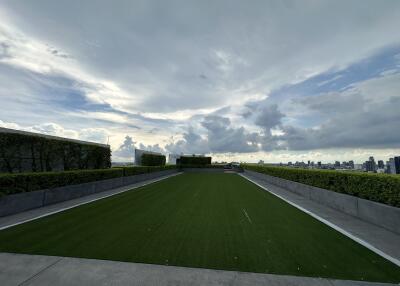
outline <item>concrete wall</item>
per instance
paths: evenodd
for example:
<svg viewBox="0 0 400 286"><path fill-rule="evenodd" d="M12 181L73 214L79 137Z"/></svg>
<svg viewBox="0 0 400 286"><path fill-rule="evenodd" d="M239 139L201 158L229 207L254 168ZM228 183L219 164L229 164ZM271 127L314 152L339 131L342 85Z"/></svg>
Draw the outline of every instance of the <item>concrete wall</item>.
<svg viewBox="0 0 400 286"><path fill-rule="evenodd" d="M0 217L17 213L32 209L37 208L56 203L77 198L95 193L97 193L147 180L153 179L179 172L177 170L167 170L162 171L112 179L97 181L81 184L61 187L50 189L10 195L0 198Z"/></svg>
<svg viewBox="0 0 400 286"><path fill-rule="evenodd" d="M389 230L400 234L400 208L398 208L375 202L349 195L339 193L328 190L315 187L260 173L248 170L245 170L245 174L258 179L285 189L319 203L366 221L382 227Z"/></svg>

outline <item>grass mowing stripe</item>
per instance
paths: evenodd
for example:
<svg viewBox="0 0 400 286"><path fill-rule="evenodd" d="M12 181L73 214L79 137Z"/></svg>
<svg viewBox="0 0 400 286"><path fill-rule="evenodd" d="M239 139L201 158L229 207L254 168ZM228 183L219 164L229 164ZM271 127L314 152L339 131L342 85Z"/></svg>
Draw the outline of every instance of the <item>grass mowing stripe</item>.
<svg viewBox="0 0 400 286"><path fill-rule="evenodd" d="M158 182L135 190L123 193L34 221L0 231L0 251L89 258L230 270L343 279L400 283L400 268L364 247L248 181L235 174L188 173Z"/></svg>

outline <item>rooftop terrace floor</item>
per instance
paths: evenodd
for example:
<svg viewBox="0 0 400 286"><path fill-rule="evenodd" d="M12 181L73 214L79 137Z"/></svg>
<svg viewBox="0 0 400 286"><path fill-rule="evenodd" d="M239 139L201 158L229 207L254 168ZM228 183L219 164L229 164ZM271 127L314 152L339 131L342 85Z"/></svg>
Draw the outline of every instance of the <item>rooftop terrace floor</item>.
<svg viewBox="0 0 400 286"><path fill-rule="evenodd" d="M71 209L9 228L0 231L0 252L7 252L69 257L92 258L97 259L225 270L353 280L360 280L399 283L400 279L400 268L359 244L236 174L191 173L177 176Z"/></svg>

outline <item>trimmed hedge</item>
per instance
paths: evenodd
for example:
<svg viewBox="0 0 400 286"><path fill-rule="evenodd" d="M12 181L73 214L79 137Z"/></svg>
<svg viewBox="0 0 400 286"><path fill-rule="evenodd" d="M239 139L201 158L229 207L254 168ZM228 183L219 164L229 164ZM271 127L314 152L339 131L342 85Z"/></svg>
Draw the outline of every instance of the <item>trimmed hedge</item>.
<svg viewBox="0 0 400 286"><path fill-rule="evenodd" d="M164 166L146 166L126 167L122 167L124 176L129 176L141 174L154 172L166 170L174 169L178 168L174 165L168 165Z"/></svg>
<svg viewBox="0 0 400 286"><path fill-rule="evenodd" d="M166 163L166 157L163 155L154 154L144 153L141 157L141 165L144 166L164 166Z"/></svg>
<svg viewBox="0 0 400 286"><path fill-rule="evenodd" d="M204 157L186 156L181 156L181 157L177 159L177 165L211 165L211 162L212 158L210 157Z"/></svg>
<svg viewBox="0 0 400 286"><path fill-rule="evenodd" d="M177 168L174 166L162 166L157 167L129 167L94 170L80 170L74 171L52 172L30 173L8 174L4 174L0 175L0 197L6 195L24 192L27 192L39 190L59 187L90 182L109 179L126 176L130 176L139 174L148 173Z"/></svg>
<svg viewBox="0 0 400 286"><path fill-rule="evenodd" d="M366 199L397 207L400 207L400 176L396 175L378 174L347 172L342 172L326 170L317 170L297 169L285 167L275 167L243 164L242 167L246 169L285 179L313 186Z"/></svg>
<svg viewBox="0 0 400 286"><path fill-rule="evenodd" d="M186 168L208 168L223 169L224 167L224 165L216 164L197 165L185 164L176 165L181 169Z"/></svg>

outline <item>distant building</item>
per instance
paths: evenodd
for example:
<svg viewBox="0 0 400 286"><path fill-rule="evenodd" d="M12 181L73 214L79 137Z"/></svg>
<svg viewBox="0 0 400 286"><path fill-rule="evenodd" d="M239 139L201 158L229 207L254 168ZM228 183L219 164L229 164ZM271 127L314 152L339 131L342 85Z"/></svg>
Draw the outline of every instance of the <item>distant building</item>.
<svg viewBox="0 0 400 286"><path fill-rule="evenodd" d="M395 158L399 158L400 157L396 157L394 158L390 158L388 162L387 163L387 172L390 174L395 174L398 172L396 172L397 170L396 169Z"/></svg>
<svg viewBox="0 0 400 286"><path fill-rule="evenodd" d="M142 163L142 156L143 154L147 154L162 155L162 154L158 152L148 151L147 150L135 149L135 165L141 165Z"/></svg>
<svg viewBox="0 0 400 286"><path fill-rule="evenodd" d="M322 165L321 161L318 161L317 164L318 168L321 168L322 166Z"/></svg>
<svg viewBox="0 0 400 286"><path fill-rule="evenodd" d="M175 165L176 165L176 161L179 157L180 158L181 155L177 154L169 154L168 159L168 164Z"/></svg>
<svg viewBox="0 0 400 286"><path fill-rule="evenodd" d="M378 163L378 169L384 169L384 164L383 160L379 160Z"/></svg>
<svg viewBox="0 0 400 286"><path fill-rule="evenodd" d="M400 156L396 156L398 157L394 157L394 164L395 174L400 174Z"/></svg>
<svg viewBox="0 0 400 286"><path fill-rule="evenodd" d="M372 163L372 168L373 170L371 171L376 171L377 168L376 163L373 156L370 156L369 159L370 162L372 162L371 165Z"/></svg>
<svg viewBox="0 0 400 286"><path fill-rule="evenodd" d="M340 168L340 162L339 161L335 161L334 167L336 168Z"/></svg>
<svg viewBox="0 0 400 286"><path fill-rule="evenodd" d="M357 170L363 170L363 164L354 164L354 169Z"/></svg>
<svg viewBox="0 0 400 286"><path fill-rule="evenodd" d="M391 161L389 160L390 161L386 161L385 171L387 174L391 174Z"/></svg>
<svg viewBox="0 0 400 286"><path fill-rule="evenodd" d="M370 158L369 156L369 160L365 162L365 170L368 172L376 172L376 164L374 159L375 158L371 156Z"/></svg>
<svg viewBox="0 0 400 286"><path fill-rule="evenodd" d="M347 163L349 163L349 168L351 169L355 169L354 161L352 160L351 160Z"/></svg>
<svg viewBox="0 0 400 286"><path fill-rule="evenodd" d="M374 172L375 170L374 166L374 162L370 161L366 161L365 164L365 170L368 172Z"/></svg>

